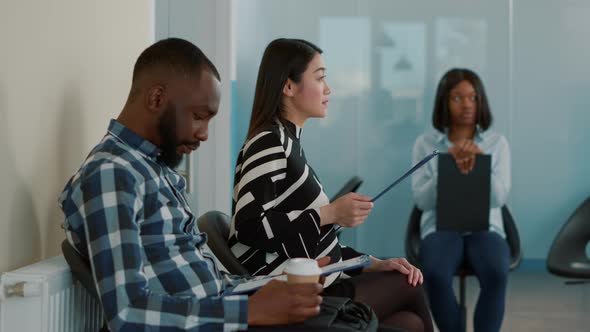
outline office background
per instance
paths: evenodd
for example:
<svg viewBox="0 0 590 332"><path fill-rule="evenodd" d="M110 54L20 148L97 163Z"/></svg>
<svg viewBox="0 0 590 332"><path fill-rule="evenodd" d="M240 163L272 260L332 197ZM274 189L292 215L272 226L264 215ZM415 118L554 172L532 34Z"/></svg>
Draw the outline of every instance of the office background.
<svg viewBox="0 0 590 332"><path fill-rule="evenodd" d="M57 195L88 152L104 134L110 118L117 116L127 96L133 64L138 54L156 38L171 35L191 37L221 68L227 92L221 110L232 116L217 118L216 132L196 155L196 186L205 190L190 195L199 214L214 207L229 212L232 164L246 134L258 64L266 43L279 36L300 37L316 43L324 49L329 81L333 89L328 119L310 121L304 131L304 148L330 196L350 177L357 174L366 180L359 192L372 195L410 166L411 147L416 136L431 128L430 119L434 90L441 73L453 66L471 67L481 75L488 92L495 117L494 129L506 135L512 147L513 184L509 202L522 237L525 265L541 269L554 236L570 214L590 193L590 159L586 143L589 139L590 44L586 43L590 2L579 0L505 0L501 1L425 0L295 0L146 0L93 2L21 0L0 2L0 154L2 158L0 165L0 273L58 254L63 233L59 226L63 217L57 205ZM365 225L345 232L343 241L378 256L403 256L403 235L412 203L409 181L403 183L385 196ZM223 180L215 193L207 196L207 181Z"/></svg>
<svg viewBox="0 0 590 332"><path fill-rule="evenodd" d="M412 145L417 136L432 129L431 115L436 85L444 72L454 66L472 68L483 78L495 120L492 129L504 134L510 143L512 152L512 188L508 203L519 229L525 258L523 268L544 269L544 261L555 235L571 213L590 193L590 160L586 143L590 141L590 64L590 44L585 42L589 27L590 3L582 1L533 0L495 1L426 0L408 1L375 0L366 1L313 1L237 0L237 77L235 90L237 102L234 106L233 155L243 142L247 129L257 70L264 47L272 39L283 36L308 39L323 48L328 81L332 89L328 117L322 120L308 120L303 132L303 146L311 165L317 172L329 195L334 193L354 174L366 180L359 191L371 197L411 166ZM405 229L413 203L410 181L406 181L382 198L365 224L344 234L343 241L363 251L380 256L402 256Z"/></svg>

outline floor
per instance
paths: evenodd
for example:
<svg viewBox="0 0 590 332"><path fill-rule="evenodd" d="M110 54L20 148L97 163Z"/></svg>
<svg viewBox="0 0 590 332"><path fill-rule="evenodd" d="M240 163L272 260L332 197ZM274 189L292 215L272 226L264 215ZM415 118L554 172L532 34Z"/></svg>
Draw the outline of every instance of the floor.
<svg viewBox="0 0 590 332"><path fill-rule="evenodd" d="M551 331L590 331L590 283L574 285L564 285L565 279L554 276L546 272L520 272L516 271L511 273L508 288L505 319L501 330L507 332L534 331L538 332ZM473 331L472 320L474 308L479 291L478 282L474 277L467 277L467 283L466 296L468 316L468 331Z"/></svg>

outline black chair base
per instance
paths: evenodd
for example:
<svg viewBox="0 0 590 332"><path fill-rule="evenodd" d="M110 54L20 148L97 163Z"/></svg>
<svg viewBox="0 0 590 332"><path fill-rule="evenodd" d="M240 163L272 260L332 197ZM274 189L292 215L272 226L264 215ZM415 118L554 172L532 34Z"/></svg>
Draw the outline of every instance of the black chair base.
<svg viewBox="0 0 590 332"><path fill-rule="evenodd" d="M586 254L586 248L587 244L590 239L590 198L588 198L578 207L565 223L555 239L550 249L547 261L547 267L548 271L555 275L568 278L583 279L590 279L590 260Z"/></svg>
<svg viewBox="0 0 590 332"><path fill-rule="evenodd" d="M586 284L590 284L590 280L570 280L563 282L567 285L575 285Z"/></svg>

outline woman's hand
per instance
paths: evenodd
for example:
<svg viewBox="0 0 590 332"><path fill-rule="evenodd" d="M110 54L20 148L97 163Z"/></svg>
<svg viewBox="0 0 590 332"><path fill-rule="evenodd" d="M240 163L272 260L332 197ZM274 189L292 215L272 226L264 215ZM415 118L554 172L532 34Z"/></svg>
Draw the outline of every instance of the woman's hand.
<svg viewBox="0 0 590 332"><path fill-rule="evenodd" d="M448 149L448 151L454 158L456 162L457 166L463 174L466 174L473 170L475 163L475 159L477 154L483 154L483 151L471 140L466 139L458 142Z"/></svg>
<svg viewBox="0 0 590 332"><path fill-rule="evenodd" d="M321 268L329 264L331 260L331 257L329 256L324 256L324 257L316 259L317 262L319 267Z"/></svg>
<svg viewBox="0 0 590 332"><path fill-rule="evenodd" d="M332 224L337 224L344 227L354 227L363 223L371 212L373 205L371 198L366 196L355 193L348 193L329 204L320 208L321 226Z"/></svg>
<svg viewBox="0 0 590 332"><path fill-rule="evenodd" d="M317 262L319 267L321 268L329 264L331 260L331 257L329 256L324 256L324 257L316 259ZM324 285L325 281L325 276L320 276L319 280L319 284Z"/></svg>
<svg viewBox="0 0 590 332"><path fill-rule="evenodd" d="M408 283L414 286L418 285L423 283L423 276L421 271L417 268L411 264L404 258L392 258L384 260L379 259L372 257L370 257L372 264L364 268L363 272L393 271L397 271L408 276Z"/></svg>

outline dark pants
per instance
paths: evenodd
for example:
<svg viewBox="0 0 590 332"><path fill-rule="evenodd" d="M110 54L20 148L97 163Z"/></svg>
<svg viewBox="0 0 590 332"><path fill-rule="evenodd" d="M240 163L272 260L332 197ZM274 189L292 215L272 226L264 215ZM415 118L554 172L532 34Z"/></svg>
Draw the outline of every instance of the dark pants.
<svg viewBox="0 0 590 332"><path fill-rule="evenodd" d="M411 332L415 331L432 332L433 326L424 292L421 286L414 287L408 284L407 276L397 271L388 271L386 272L365 272L348 279L340 279L330 286L324 289L324 294L330 296L348 297L356 301L365 303L375 311L380 323L383 327L388 326Z"/></svg>
<svg viewBox="0 0 590 332"><path fill-rule="evenodd" d="M302 324L296 324L294 325L271 326L267 327L252 327L247 330L247 332L346 332L350 330L344 330L337 328L311 328ZM376 332L405 332L402 330L383 326L379 326L378 331Z"/></svg>
<svg viewBox="0 0 590 332"><path fill-rule="evenodd" d="M478 332L491 331L500 331L504 313L506 288L510 262L510 251L507 242L499 235L493 232L476 232L469 235L462 235L458 232L440 231L428 235L422 242L420 250L420 260L425 281L425 286L434 319L441 332L463 331L461 309L453 291L452 284L453 278L464 259L468 261L475 273L481 288L474 315L474 331Z"/></svg>

